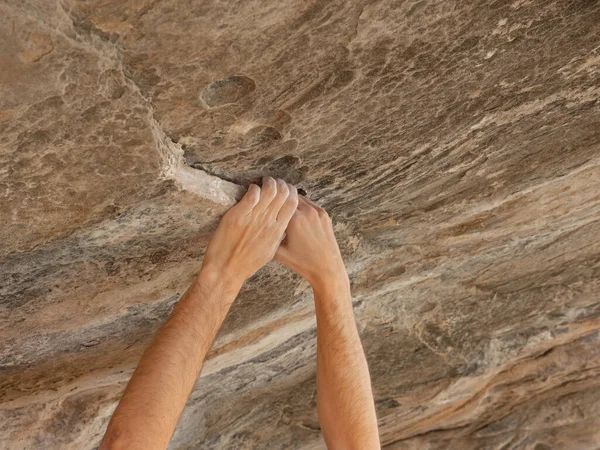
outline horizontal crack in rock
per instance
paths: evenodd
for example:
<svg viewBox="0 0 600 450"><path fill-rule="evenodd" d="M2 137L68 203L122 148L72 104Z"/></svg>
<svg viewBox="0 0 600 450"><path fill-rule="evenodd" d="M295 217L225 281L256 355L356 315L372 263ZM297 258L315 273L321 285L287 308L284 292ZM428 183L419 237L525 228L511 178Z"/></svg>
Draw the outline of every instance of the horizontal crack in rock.
<svg viewBox="0 0 600 450"><path fill-rule="evenodd" d="M169 138L153 115L149 105L151 129L159 152L163 161L163 176L168 179L173 179L179 188L191 192L216 203L224 205L234 205L246 191L244 187L197 168L185 164L183 156L183 149Z"/></svg>

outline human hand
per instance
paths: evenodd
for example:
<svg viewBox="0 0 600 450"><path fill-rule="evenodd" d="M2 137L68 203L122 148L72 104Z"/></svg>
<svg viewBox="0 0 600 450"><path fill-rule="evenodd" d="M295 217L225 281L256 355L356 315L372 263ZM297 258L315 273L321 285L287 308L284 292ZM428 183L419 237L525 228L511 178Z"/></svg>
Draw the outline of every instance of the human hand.
<svg viewBox="0 0 600 450"><path fill-rule="evenodd" d="M286 228L298 205L298 196L296 188L287 184L281 179L276 180L270 177L264 177L262 188L252 183L242 199L225 214L209 243L203 262L201 274L205 275L209 272L212 276L229 281L239 288L243 282L274 257L276 251L285 235Z"/></svg>
<svg viewBox="0 0 600 450"><path fill-rule="evenodd" d="M314 289L330 283L334 280L347 280L347 274L334 233L331 220L326 211L307 199L300 196L297 209L289 223L286 232L286 238L279 247L275 255L275 259L285 265L308 281Z"/></svg>

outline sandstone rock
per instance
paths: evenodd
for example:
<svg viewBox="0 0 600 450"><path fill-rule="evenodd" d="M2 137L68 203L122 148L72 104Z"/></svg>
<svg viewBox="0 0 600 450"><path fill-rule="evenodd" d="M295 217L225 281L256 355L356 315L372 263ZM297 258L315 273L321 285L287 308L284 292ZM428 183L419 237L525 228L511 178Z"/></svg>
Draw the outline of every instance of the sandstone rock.
<svg viewBox="0 0 600 450"><path fill-rule="evenodd" d="M435 1L277 2L65 0L9 0L0 5L0 433L1 449L91 449L97 446L114 407L146 344L198 270L208 238L222 215L250 183L267 174L288 178L331 212L352 281L356 315L372 374L383 446L390 449L594 449L600 441L600 56L600 4L596 1ZM315 406L315 323L310 290L304 281L272 262L247 282L213 347L171 443L171 448L323 448Z"/></svg>
<svg viewBox="0 0 600 450"><path fill-rule="evenodd" d="M25 45L25 48L19 55L20 60L25 63L32 63L37 61L52 51L54 48L50 35L33 33L29 38Z"/></svg>

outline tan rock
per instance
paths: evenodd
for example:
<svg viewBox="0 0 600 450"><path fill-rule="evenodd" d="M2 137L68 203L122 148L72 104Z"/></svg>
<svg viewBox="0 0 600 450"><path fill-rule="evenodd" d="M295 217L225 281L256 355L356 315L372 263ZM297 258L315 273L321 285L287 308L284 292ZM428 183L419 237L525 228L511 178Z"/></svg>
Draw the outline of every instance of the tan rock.
<svg viewBox="0 0 600 450"><path fill-rule="evenodd" d="M19 53L19 57L23 63L31 63L39 61L44 56L53 51L54 47L51 37L46 34L33 33L29 37L25 44L25 49Z"/></svg>
<svg viewBox="0 0 600 450"><path fill-rule="evenodd" d="M0 9L0 449L92 449L97 447L111 413L144 348L200 266L205 246L219 218L251 182L266 174L287 178L331 212L351 278L357 319L371 371L383 445L390 449L594 449L600 440L600 305L600 76L598 50L600 7L595 1L480 1L230 2L224 1L8 0ZM181 419L170 449L324 448L315 410L315 326L310 287L276 263L270 263L246 284L217 339Z"/></svg>

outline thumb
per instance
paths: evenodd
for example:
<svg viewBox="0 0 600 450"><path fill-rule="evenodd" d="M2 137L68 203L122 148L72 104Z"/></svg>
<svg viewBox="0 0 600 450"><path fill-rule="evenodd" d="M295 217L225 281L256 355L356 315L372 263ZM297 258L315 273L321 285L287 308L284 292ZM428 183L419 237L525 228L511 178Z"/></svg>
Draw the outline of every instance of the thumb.
<svg viewBox="0 0 600 450"><path fill-rule="evenodd" d="M290 260L290 252L288 248L286 243L281 243L283 244L280 244L276 251L274 258L278 262L287 266Z"/></svg>

